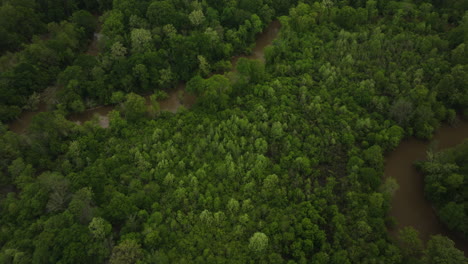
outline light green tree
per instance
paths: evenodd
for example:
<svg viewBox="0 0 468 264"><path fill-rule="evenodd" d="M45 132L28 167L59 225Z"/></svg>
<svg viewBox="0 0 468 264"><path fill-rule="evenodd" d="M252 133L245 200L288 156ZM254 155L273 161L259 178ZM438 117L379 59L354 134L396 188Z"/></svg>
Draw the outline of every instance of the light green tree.
<svg viewBox="0 0 468 264"><path fill-rule="evenodd" d="M88 223L92 218L93 211L92 208L92 199L93 193L90 187L86 187L79 190L74 194L70 203L68 209L81 223Z"/></svg>
<svg viewBox="0 0 468 264"><path fill-rule="evenodd" d="M159 71L160 77L158 81L159 85L163 88L167 88L172 84L173 80L173 75L172 71L170 67L169 67L165 69L162 69Z"/></svg>
<svg viewBox="0 0 468 264"><path fill-rule="evenodd" d="M238 211L239 209L239 202L236 200L232 198L231 198L228 203L227 206L228 210L232 213L234 213Z"/></svg>
<svg viewBox="0 0 468 264"><path fill-rule="evenodd" d="M115 42L111 47L111 55L113 59L116 59L124 57L127 53L127 49L119 42Z"/></svg>
<svg viewBox="0 0 468 264"><path fill-rule="evenodd" d="M160 105L157 99L158 98L157 94L153 94L150 96L150 100L149 113L152 118L153 118L157 117L160 111Z"/></svg>
<svg viewBox="0 0 468 264"><path fill-rule="evenodd" d="M104 239L106 236L110 234L112 226L104 219L100 217L94 217L88 226L88 228L95 239L100 240Z"/></svg>
<svg viewBox="0 0 468 264"><path fill-rule="evenodd" d="M113 248L112 253L110 260L110 264L134 264L138 262L138 261L144 257L143 252L140 245L134 240L128 239L123 241L118 245Z"/></svg>
<svg viewBox="0 0 468 264"><path fill-rule="evenodd" d="M145 99L137 94L131 93L126 96L126 100L123 104L123 111L127 120L134 121L140 118L145 114L146 110Z"/></svg>
<svg viewBox="0 0 468 264"><path fill-rule="evenodd" d="M190 13L189 15L189 19L194 26L198 26L202 24L205 20L205 17L202 10L198 9L200 10L195 10Z"/></svg>
<svg viewBox="0 0 468 264"><path fill-rule="evenodd" d="M151 33L149 30L143 29L133 29L131 32L131 37L132 53L143 53L151 50L152 46L152 40Z"/></svg>
<svg viewBox="0 0 468 264"><path fill-rule="evenodd" d="M416 230L412 227L405 227L399 231L398 240L403 256L407 258L415 258L420 257L421 254L423 250L423 245L421 240L420 240L418 231Z"/></svg>
<svg viewBox="0 0 468 264"><path fill-rule="evenodd" d="M273 139L279 139L283 134L282 124L279 122L275 122L272 124L271 131L271 135Z"/></svg>
<svg viewBox="0 0 468 264"><path fill-rule="evenodd" d="M210 71L210 67L209 64L204 56L200 55L197 56L199 63L199 67L200 71L204 77L208 75Z"/></svg>
<svg viewBox="0 0 468 264"><path fill-rule="evenodd" d="M424 252L423 263L426 264L468 264L468 259L464 257L463 252L455 248L453 241L446 237L441 235L435 235L430 239Z"/></svg>
<svg viewBox="0 0 468 264"><path fill-rule="evenodd" d="M260 232L257 232L250 238L249 243L249 248L252 252L257 253L257 254L262 252L265 251L268 245L268 238L265 234Z"/></svg>

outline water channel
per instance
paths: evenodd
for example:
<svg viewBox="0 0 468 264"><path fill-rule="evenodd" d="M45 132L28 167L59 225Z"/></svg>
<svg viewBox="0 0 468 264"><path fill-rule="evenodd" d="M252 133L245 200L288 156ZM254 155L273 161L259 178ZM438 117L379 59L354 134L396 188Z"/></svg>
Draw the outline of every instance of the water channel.
<svg viewBox="0 0 468 264"><path fill-rule="evenodd" d="M396 227L389 232L394 237L398 230L406 226L412 226L419 231L423 241L427 241L431 235L438 234L446 235L456 242L456 247L468 254L468 241L462 239L445 227L438 219L430 203L424 198L423 185L423 176L417 172L413 165L415 161L424 159L429 143L412 138L400 142L399 146L386 157L385 175L395 178L398 182L400 187L393 197L390 215L394 217L398 222ZM240 57L264 61L264 49L277 37L280 26L279 21L272 21L263 33L259 34L251 54L246 56L237 56L232 59L233 69ZM462 142L468 135L468 122L460 122L457 127L444 126L436 132L434 139L438 142L439 149L451 147ZM194 104L195 98L185 92L185 83L180 83L168 93L169 97L159 102L161 110L168 111L175 113L182 105L188 108ZM109 123L107 115L115 106L102 106L69 116L69 120L80 123L88 121L97 116L99 123L102 127L107 127ZM21 114L20 118L8 125L13 132L23 133L36 113L46 111L47 107L42 103L37 112L26 111ZM92 49L93 53L98 44L93 41ZM95 35L96 41L101 35Z"/></svg>
<svg viewBox="0 0 468 264"><path fill-rule="evenodd" d="M390 230L390 234L395 237L400 229L406 226L412 226L419 231L421 239L425 242L429 240L431 235L441 234L446 236L453 240L457 248L465 252L468 257L468 241L462 238L455 233L450 231L445 225L440 222L430 202L424 198L424 178L422 174L418 172L413 164L416 161L426 159L426 155L430 142L421 141L414 138L410 138L401 142L397 148L386 157L385 176L395 178L400 186L392 199L390 215L396 219L397 223L396 227ZM432 140L435 141L438 150L449 148L461 143L468 138L468 122L465 121L453 126L444 125L436 132Z"/></svg>
<svg viewBox="0 0 468 264"><path fill-rule="evenodd" d="M264 50L266 46L270 45L277 36L281 25L280 25L279 21L275 20L269 24L267 28L261 33L257 37L256 43L250 55L240 56L233 57L231 62L234 68L239 58L244 57L250 59L256 59L264 62ZM181 82L168 92L168 98L163 100L159 101L160 106L160 110L175 113L182 106L189 108L195 103L195 97L185 92L185 84ZM92 119L92 118L97 117L99 122L99 125L105 128L109 125L107 114L116 107L114 106L99 106L82 112L70 115L68 119L79 124L81 124ZM42 103L37 111L24 111L17 120L9 124L9 128L14 132L19 133L25 132L34 115L40 112L47 111L47 106ZM87 53L91 55L97 55L98 48L98 42L101 37L101 34L95 32L94 38ZM147 102L149 102L149 94L146 98Z"/></svg>

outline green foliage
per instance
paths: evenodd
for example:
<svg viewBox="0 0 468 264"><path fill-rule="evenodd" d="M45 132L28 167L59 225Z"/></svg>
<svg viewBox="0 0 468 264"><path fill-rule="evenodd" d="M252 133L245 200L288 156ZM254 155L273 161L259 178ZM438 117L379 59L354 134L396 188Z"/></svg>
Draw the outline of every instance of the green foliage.
<svg viewBox="0 0 468 264"><path fill-rule="evenodd" d="M468 263L468 260L464 256L463 252L459 250L454 247L454 242L447 238L439 235L436 235L431 238L428 243L425 251L425 255L423 258L423 263L446 264L453 264L457 263L464 264Z"/></svg>
<svg viewBox="0 0 468 264"><path fill-rule="evenodd" d="M113 248L112 253L110 260L110 264L136 264L143 256L140 246L135 240L132 240L128 239L130 240L125 240L123 241L118 245Z"/></svg>
<svg viewBox="0 0 468 264"><path fill-rule="evenodd" d="M57 111L37 114L24 135L17 135L0 126L0 211L0 262L29 263L299 263L465 263L463 256L448 239L436 236L423 248L414 229L404 229L395 243L387 236L386 216L391 198L398 186L393 178L382 182L384 154L396 147L404 136L430 137L441 121L454 119L456 111L467 109L466 82L466 16L463 1L361 1L244 1L116 1L38 2L47 22L69 18L71 22L50 23L48 37L36 38L20 52L0 58L0 111L2 120L14 119L34 92L38 93L48 86L56 86ZM463 206L467 180L463 152L438 157L425 164L428 197L435 201L441 217L452 228L465 227ZM221 74L230 69L232 56L251 52L257 34L277 15L282 15L280 35L265 52L265 62L240 58L233 73ZM108 115L109 129L90 122L80 126L65 119L65 111L76 112L94 104L118 104ZM178 81L188 81L185 90L197 96L196 105L174 114L162 111L161 95L170 94ZM91 38L93 22L91 15L98 11L108 10L99 18L102 24L99 56L79 55ZM0 36L9 30L2 30L2 21L10 19L0 17ZM154 92L147 104L142 94Z"/></svg>
<svg viewBox="0 0 468 264"><path fill-rule="evenodd" d="M249 249L256 255L257 255L263 252L267 248L268 244L268 237L263 233L257 232L250 238L249 243Z"/></svg>
<svg viewBox="0 0 468 264"><path fill-rule="evenodd" d="M44 21L41 21L41 14L34 11L34 5L29 6L20 4L19 1L9 1L7 2L2 2L0 9L0 55L3 55L7 51L13 51L21 49L21 44L29 42L34 34L44 33L45 27Z"/></svg>
<svg viewBox="0 0 468 264"><path fill-rule="evenodd" d="M143 29L133 29L131 32L131 40L132 52L136 54L141 53L143 53L151 50L152 46L151 42L152 42L151 34L149 30Z"/></svg>
<svg viewBox="0 0 468 264"><path fill-rule="evenodd" d="M123 112L126 119L130 121L135 121L143 117L143 116L146 112L145 98L133 93L131 93L126 96L126 100L123 102L122 107Z"/></svg>
<svg viewBox="0 0 468 264"><path fill-rule="evenodd" d="M410 262L415 260L420 257L423 251L423 243L419 237L419 233L412 227L405 227L399 231L399 235L398 239L399 245L402 251L402 254L406 260Z"/></svg>
<svg viewBox="0 0 468 264"><path fill-rule="evenodd" d="M73 13L71 17L70 16L70 21L74 23L80 28L82 28L88 37L92 36L96 28L96 20L92 15L91 13L85 10L81 10Z"/></svg>
<svg viewBox="0 0 468 264"><path fill-rule="evenodd" d="M468 237L468 208L466 208L467 199L466 194L468 190L468 167L466 166L468 159L468 142L465 142L453 148L438 153L429 152L429 160L418 164L418 167L422 170L425 175L425 191L426 195L434 204L441 220L451 229L460 232L463 236Z"/></svg>
<svg viewBox="0 0 468 264"><path fill-rule="evenodd" d="M81 17L79 13L74 17L76 23L71 23L64 21L60 23L52 23L48 24L48 37L43 39L35 38L31 44L24 45L24 49L15 54L15 61L6 65L5 69L0 72L0 92L2 96L0 99L0 111L5 111L5 114L0 116L0 121L6 121L15 118L19 113L18 109L27 104L31 94L43 92L48 85L53 85L61 69L70 64L87 41L83 27L87 27L85 19L95 19L91 17ZM74 84L60 83L66 87L59 96L63 102L71 105L81 101L80 97L84 95L80 89L81 83L75 82ZM72 107L76 111L81 111L83 107L78 106ZM63 95L70 93L70 95Z"/></svg>

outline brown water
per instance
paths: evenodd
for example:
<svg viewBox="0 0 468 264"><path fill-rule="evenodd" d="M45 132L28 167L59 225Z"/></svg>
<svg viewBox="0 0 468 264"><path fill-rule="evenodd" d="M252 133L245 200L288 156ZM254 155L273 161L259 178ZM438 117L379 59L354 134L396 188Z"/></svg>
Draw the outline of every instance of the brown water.
<svg viewBox="0 0 468 264"><path fill-rule="evenodd" d="M189 108L195 103L196 99L197 98L193 95L185 92L185 84L183 83L179 83L175 90L171 91L168 95L170 96L166 99L161 101L159 101L160 109L166 111L173 112L171 113L176 113L178 109L182 106ZM149 99L149 96L146 96L147 100Z"/></svg>
<svg viewBox="0 0 468 264"><path fill-rule="evenodd" d="M181 83L176 87L177 88L168 93L168 98L167 98L158 102L160 106L160 111L168 111L174 113L182 106L189 108L195 103L195 96L192 95L185 92L185 84ZM68 117L69 120L74 122L78 124L82 124L95 118L101 127L106 128L109 126L109 122L108 113L116 108L113 106L101 106L95 108L89 109L81 113L73 114ZM150 95L145 96L146 104L150 105Z"/></svg>
<svg viewBox="0 0 468 264"><path fill-rule="evenodd" d="M426 242L432 235L441 234L447 236L455 242L457 248L463 251L468 255L468 241L463 239L454 232L452 232L440 222L434 211L430 202L424 198L424 180L423 175L419 173L413 165L415 161L426 159L426 155L430 142L425 142L414 138L410 138L401 142L399 146L391 153L386 158L385 177L392 177L397 180L400 187L396 192L392 200L390 215L397 220L397 225L394 229L390 230L391 235L395 237L399 229L407 226L411 226L418 230L422 240ZM437 150L441 150L447 148L452 147L464 141L468 136L468 122L461 122L455 126L445 125L438 130L434 136L433 141L437 142Z"/></svg>
<svg viewBox="0 0 468 264"><path fill-rule="evenodd" d="M113 110L115 107L110 105L108 106L101 106L94 108L88 109L83 112L70 115L68 118L69 120L81 125L85 122L89 121L95 118L100 127L107 128L109 127L109 122L108 113Z"/></svg>
<svg viewBox="0 0 468 264"><path fill-rule="evenodd" d="M271 22L267 28L261 33L257 37L255 45L250 55L237 56L233 58L232 63L234 70L238 60L243 57L244 58L258 60L265 62L264 55L265 48L268 46L277 38L281 26L280 21L276 20Z"/></svg>
<svg viewBox="0 0 468 264"><path fill-rule="evenodd" d="M42 112L47 111L47 104L42 101L38 104L38 109L35 111L23 111L20 115L17 120L14 121L9 124L9 129L14 132L17 133L23 133L29 125L31 122L33 117L38 113Z"/></svg>
<svg viewBox="0 0 468 264"><path fill-rule="evenodd" d="M254 47L250 55L233 57L232 64L234 69L238 59L242 57L264 61L264 50L266 46L270 45L277 36L279 31L280 25L279 21L272 21L263 33L259 34ZM185 92L185 84L181 82L174 89L168 92L168 98L163 100L159 101L161 111L168 111L174 113L182 106L189 108L195 103L195 97ZM83 124L85 122L96 118L100 126L106 128L109 126L109 122L107 114L116 107L114 106L102 106L86 110L84 112L70 115L68 119L79 124ZM46 104L42 104L38 111L24 111L17 120L9 124L10 130L19 133L24 132L29 125L34 115L47 110ZM97 55L99 50L98 48L98 44L101 34L95 33L94 38L87 52L89 55ZM147 103L149 103L149 94L146 98ZM100 28L100 24L99 22L97 30L99 32Z"/></svg>
<svg viewBox="0 0 468 264"><path fill-rule="evenodd" d="M423 181L423 176L417 172L413 165L414 161L425 159L429 143L412 138L403 141L386 159L385 175L395 178L398 182L400 187L395 194L392 201L392 208L390 214L397 220L398 224L390 233L394 236L400 228L411 225L419 231L422 239L426 242L433 234L443 234L455 241L457 247L467 254L468 250L468 241L462 239L451 232L439 221L430 203L424 198ZM455 127L444 126L438 130L434 137L438 144L439 149L455 146L468 137L468 122L462 122ZM234 69L239 58L244 57L250 59L256 59L264 62L264 49L277 37L280 27L279 21L273 21L258 37L251 54L246 56L237 56L232 59L232 64ZM159 102L161 110L175 113L182 106L189 108L195 103L195 97L185 93L185 84L179 83L175 89L170 92L168 98ZM70 120L81 124L92 119L97 118L99 125L108 128L109 122L107 115L115 106L102 106L90 109L78 114L74 114L69 117ZM47 110L45 104L41 104L39 110L34 112L26 111L21 114L19 119L9 125L11 130L18 133L24 132L35 114ZM96 34L88 52L90 54L94 54L100 36ZM150 97L146 96L147 102Z"/></svg>

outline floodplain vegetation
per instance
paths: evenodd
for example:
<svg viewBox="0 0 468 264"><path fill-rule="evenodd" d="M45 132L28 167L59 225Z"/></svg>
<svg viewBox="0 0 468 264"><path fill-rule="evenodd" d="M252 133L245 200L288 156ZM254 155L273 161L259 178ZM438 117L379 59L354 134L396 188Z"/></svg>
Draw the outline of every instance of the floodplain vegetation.
<svg viewBox="0 0 468 264"><path fill-rule="evenodd" d="M418 168L422 171L425 176L425 192L426 196L433 204L436 209L438 216L447 227L467 239L468 237L468 181L468 140L453 148L439 152L428 151L428 161L417 162Z"/></svg>
<svg viewBox="0 0 468 264"><path fill-rule="evenodd" d="M442 122L456 122L458 112L463 118L468 112L468 2L464 0L349 1L219 0L193 1L169 0L158 1L88 0L62 1L6 0L0 6L0 120L6 123L18 118L22 111L36 108L45 93L50 111L37 114L24 134L14 134L6 125L0 126L0 263L328 263L333 264L364 263L468 263L463 252L455 248L451 239L438 235L423 244L414 228L404 228L398 238L391 238L386 230L395 223L388 215L390 200L397 187L395 180L383 178L384 155L396 147L404 137L414 136L428 140ZM428 174L426 191L448 226L466 235L466 146L438 157L422 166ZM168 94L179 81L186 82L186 92L197 96L196 104L189 109L181 107L176 114L159 110L156 96L148 106L142 94ZM279 37L265 49L265 62L240 58L232 72L232 57L250 52L258 35L275 19L281 23ZM82 112L91 106L115 104L117 108L109 114L109 128L101 128L95 119L80 126L67 120L67 114Z"/></svg>

